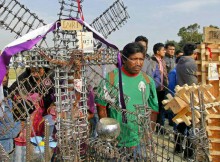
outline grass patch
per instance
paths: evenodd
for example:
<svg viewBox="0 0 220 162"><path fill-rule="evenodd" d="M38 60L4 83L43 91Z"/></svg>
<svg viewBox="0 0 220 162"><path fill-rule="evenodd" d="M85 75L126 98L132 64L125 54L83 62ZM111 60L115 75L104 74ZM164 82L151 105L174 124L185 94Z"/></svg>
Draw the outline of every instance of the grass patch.
<svg viewBox="0 0 220 162"><path fill-rule="evenodd" d="M16 74L14 69L12 68L10 68L9 71L9 80L11 80L12 78L12 80L16 79ZM18 68L16 70L18 77L24 70L25 69Z"/></svg>

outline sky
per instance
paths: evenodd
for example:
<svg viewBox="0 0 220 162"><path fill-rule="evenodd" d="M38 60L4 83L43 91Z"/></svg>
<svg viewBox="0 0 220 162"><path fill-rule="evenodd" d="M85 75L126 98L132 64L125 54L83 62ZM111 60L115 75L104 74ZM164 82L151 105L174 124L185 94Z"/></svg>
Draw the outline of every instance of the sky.
<svg viewBox="0 0 220 162"><path fill-rule="evenodd" d="M181 27L186 27L197 22L200 26L200 31L202 32L203 27L211 25L220 26L220 0L122 0L127 8L128 13L130 17L124 25L108 37L108 40L117 46L121 49L128 43L133 42L136 37L140 35L146 36L149 40L149 46L148 53L152 53L152 49L153 45L159 42L163 43L167 40L172 40L179 41L180 38L176 35ZM23 4L33 12L37 14L39 18L43 19L46 23L50 23L56 21L58 17L56 13L59 13L59 5L58 0L19 0L20 3ZM82 4L85 21L89 24L112 4L116 0L83 0ZM0 29L0 35L2 36L0 42L0 50L8 44L15 39L13 33L8 32L1 28Z"/></svg>

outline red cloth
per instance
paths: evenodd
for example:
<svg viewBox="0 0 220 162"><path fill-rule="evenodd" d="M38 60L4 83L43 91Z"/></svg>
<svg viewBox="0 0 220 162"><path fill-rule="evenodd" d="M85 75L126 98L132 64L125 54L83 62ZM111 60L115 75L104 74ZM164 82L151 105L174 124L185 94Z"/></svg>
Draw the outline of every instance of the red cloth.
<svg viewBox="0 0 220 162"><path fill-rule="evenodd" d="M211 48L207 47L206 47L209 52L209 55L212 60L212 53Z"/></svg>
<svg viewBox="0 0 220 162"><path fill-rule="evenodd" d="M80 3L80 0L77 0L78 7L78 11L80 14L82 20L84 21L84 17L83 14Z"/></svg>

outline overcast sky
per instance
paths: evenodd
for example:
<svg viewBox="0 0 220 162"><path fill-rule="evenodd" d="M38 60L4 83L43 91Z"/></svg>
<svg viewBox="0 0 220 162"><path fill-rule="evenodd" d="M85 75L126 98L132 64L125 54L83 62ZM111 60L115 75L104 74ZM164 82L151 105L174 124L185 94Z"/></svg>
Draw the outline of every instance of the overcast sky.
<svg viewBox="0 0 220 162"><path fill-rule="evenodd" d="M198 23L201 27L201 31L204 26L208 26L211 24L216 26L220 26L220 0L123 0L124 4L128 7L128 11L130 18L120 29L120 30L113 33L107 38L121 49L128 43L134 41L135 37L139 35L145 35L149 40L149 47L148 52L152 53L152 46L156 43L161 42L163 43L167 40L174 40L179 41L177 34L180 28L184 26L186 27L191 24ZM19 0L19 2L23 4L33 12L35 12L40 18L44 19L46 23L54 22L58 18L57 14L59 11L59 5L58 0ZM90 23L105 10L115 1L113 0L84 0L82 4L85 20L88 23ZM0 49L1 49L13 40L15 35L13 33L7 32L3 29L0 29L1 40L0 41Z"/></svg>

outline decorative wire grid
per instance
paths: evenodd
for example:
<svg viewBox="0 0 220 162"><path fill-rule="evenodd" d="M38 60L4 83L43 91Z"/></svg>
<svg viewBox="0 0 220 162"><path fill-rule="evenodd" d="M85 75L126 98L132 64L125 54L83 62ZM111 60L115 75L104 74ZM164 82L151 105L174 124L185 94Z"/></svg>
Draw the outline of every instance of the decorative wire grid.
<svg viewBox="0 0 220 162"><path fill-rule="evenodd" d="M103 82L99 85L97 80L103 80L105 85L107 81L102 76L103 67L100 65L92 65L95 63L92 63L85 68L86 63L85 62L84 55L78 50L61 49L66 55L62 54L63 57L54 53L61 51L54 48L44 52L49 56L54 59L53 61L45 59L46 57L40 53L44 49L35 49L34 54L26 54L16 57L25 62L26 63L17 63L17 65L25 65L29 67L55 67L54 73L55 73L54 81L51 79L53 84L49 87L45 87L43 79L50 79L54 75L53 73L49 73L40 79L40 83L30 81L31 75L27 76L27 78L20 82L20 87L13 90L9 93L9 98L13 98L18 92L24 96L29 93L38 92L42 94L47 95L49 91L55 87L55 95L58 115L57 121L61 125L57 125L57 137L60 141L60 149L63 161L76 160L85 160L89 158L91 160L114 160L118 159L126 161L127 160L134 160L139 161L143 160L172 161L191 161L188 159L184 160L184 155L191 151L195 156L195 152L199 155L199 151L196 152L194 146L196 145L203 149L205 147L198 143L198 141L202 141L201 137L205 139L205 131L198 131L199 137L187 137L176 133L158 125L155 126L155 129L150 130L149 123L149 114L140 116L144 112L126 112L126 116L131 116L132 120L128 121L136 124L141 128L137 131L129 127L126 124L123 126L127 128L127 132L123 133L133 132L137 136L141 138L140 143L140 150L138 155L133 152L134 151L122 146L118 147L117 142L110 144L98 138L96 139L90 139L87 146L89 151L88 153L84 153L86 146L85 141L88 137L88 124L87 120L86 91L87 84L83 82L82 91L80 95L81 100L77 103L80 111L76 112L76 116L72 117L72 112L70 111L76 101L75 96L77 92L72 89L74 79L78 79L83 76L84 80L85 81L94 87L100 88ZM118 88L113 87L107 90L110 96L118 96ZM173 152L174 147L178 144L183 144L183 152L177 154ZM27 98L23 97L24 100L29 111L35 109ZM26 118L26 112L19 111L16 118L21 119ZM117 111L122 111L119 107L109 100L105 100ZM12 104L16 111L18 104L23 104L23 102L16 102ZM68 66L73 59L75 61L71 63L75 66ZM157 132L163 132L162 129L165 132L163 136ZM61 64L56 60L62 60ZM26 87L30 85L30 89ZM180 142L176 140L180 138ZM39 98L38 101L43 98ZM132 137L130 140L133 141Z"/></svg>
<svg viewBox="0 0 220 162"><path fill-rule="evenodd" d="M89 150L88 148L88 155L89 161L146 161L171 162L194 161L208 161L207 158L208 157L204 158L203 152L196 151L195 146L195 140L159 125L159 124L152 122L150 123L156 127L151 132L146 134L149 136L145 136L141 131L136 134L141 137L141 141L136 150L131 150L125 147L116 145L119 142L115 141L110 143L99 138L90 138L88 141ZM200 148L204 148L204 144L205 143L201 143L201 137L200 140L200 144L197 140L196 144L199 144ZM175 152L175 147L179 146L183 149L178 152ZM141 127L146 127L150 125L141 125ZM160 134L161 130L165 133ZM134 130L128 129L128 132ZM148 142L150 138L150 143ZM132 137L131 140L132 142Z"/></svg>
<svg viewBox="0 0 220 162"><path fill-rule="evenodd" d="M119 29L119 26L123 25L129 17L128 13L126 10L127 6L126 8L125 6L121 0L116 0L113 4L98 17L91 23L91 26L99 32L106 38L114 31Z"/></svg>
<svg viewBox="0 0 220 162"><path fill-rule="evenodd" d="M79 13L77 2L77 0L59 0L60 6L60 12L58 13L59 19L62 19L74 17L78 17L80 16ZM81 3L85 0L81 0L79 2L81 6Z"/></svg>
<svg viewBox="0 0 220 162"><path fill-rule="evenodd" d="M118 137L114 142L108 142L98 137L96 138L92 138L88 140L89 150L89 157L91 161L162 161L200 161L209 162L209 155L208 151L209 147L208 141L204 124L205 120L205 115L203 115L205 111L203 108L200 109L201 117L201 122L197 124L195 129L188 130L186 135L181 134L175 131L150 121L150 110L146 111L146 107L139 105L135 105L137 111L136 113L127 111L126 112L127 117L130 116L127 121L133 123L139 127L138 131L132 128L125 124L121 124L121 127L126 127L126 131L122 132L122 138ZM138 136L140 139L139 144L136 148L132 150L127 148L125 142L125 145L117 142L120 141L127 135L131 134L133 132L133 137ZM122 110L112 107L116 111L120 114L122 114ZM199 94L200 102L204 99L201 94L200 96ZM131 137L128 142L133 141L136 139ZM129 120L132 118L133 115L133 120Z"/></svg>
<svg viewBox="0 0 220 162"><path fill-rule="evenodd" d="M55 87L55 94L58 117L57 119L58 123L57 127L58 131L57 136L63 157L63 160L78 160L86 154L81 152L85 150L83 146L84 144L83 140L87 138L88 123L86 119L87 117L86 94L87 81L86 70L85 65L98 65L103 60L107 60L101 63L104 64L109 63L111 64L116 62L116 56L114 52L106 52L111 54L105 56L107 58L101 59L100 54L95 53L93 57L92 54L84 54L83 57L79 56L82 64L80 71L75 69L77 67L68 67L68 62L71 58L72 49L78 49L77 42L74 32L62 31L58 30L54 32L54 47L50 49L38 49L31 51L28 55L32 52L31 56L36 56L39 52L44 51L44 53L52 59L65 61L65 66L59 64L57 67L57 62L50 63L51 60L45 59L45 56L39 55L36 59L33 57L29 58L25 57L19 57L23 60L18 62L17 66L36 67L49 67L54 70L55 75L53 87ZM35 23L36 22L36 28L44 22L34 15L30 13L24 6L19 4L16 0L11 0L8 5L4 0L1 7L2 10L0 17L1 23L8 29L20 36L22 32L25 33L24 27L27 28L26 32L30 31ZM13 100L13 108L18 111L17 114L12 112L17 120L26 118L26 112L18 109L20 103L22 107L27 107L28 111L33 111L34 107L30 100L25 97L28 93L36 91L42 93L42 96L38 98L36 102L40 101L45 94L46 96L51 88L45 87L37 82L36 86L32 86L32 82L26 80L20 82L20 89L12 90L5 102L7 104L8 98L12 99L18 91L22 96L22 100L18 98L16 103ZM168 144L161 144L161 142L154 142L161 139L158 135L155 140L150 140L155 143L148 143L146 139L141 140L141 148L143 151L146 145L152 148L152 146L156 146L160 148L155 151L148 151L151 152L156 152L152 155L146 155L149 159L157 157L160 160L170 161L174 155L170 156L172 152L170 148L172 140L168 140ZM80 100L78 106L80 110L74 119L75 120L68 120L72 117L70 110L72 106L77 100L73 97L77 91L69 91L74 86L68 82L73 82L75 78L73 76L77 71L81 77L85 79L82 84L82 92L80 95ZM65 17L79 17L79 14L76 10L76 5L69 1L59 1L61 5L60 19ZM124 149L119 149L119 153L116 157L120 155L122 159L134 159L133 151ZM29 15L26 20L20 21L23 23L19 29L15 28L17 26L16 22L8 19L8 17L19 20L27 13ZM194 137L190 139L185 139L183 136L183 141L187 144L183 147L189 148L185 150L190 150L193 142L186 142L192 140L197 141ZM115 2L114 7L109 10L114 14L118 12L122 15L122 10ZM101 24L105 25L110 24L108 18L104 13L100 18ZM110 25L112 29L107 26L106 27L105 35L106 37L116 28ZM140 123L134 119L134 121L129 121L138 123L139 127L150 125L150 124L146 122ZM118 89L112 88L110 95L114 96L118 95ZM145 129L140 129L136 135L142 137L147 132L143 133ZM111 106L113 106L118 112L119 110L116 105L109 101ZM99 150L101 152L96 152L97 158L101 156L98 154L106 155ZM6 133L11 126L5 125L5 131ZM149 132L149 135L156 134L154 131L145 130ZM26 82L31 87L31 91L26 88ZM168 137L175 137L174 133L170 133ZM162 127L156 126L157 129L167 130ZM127 112L127 115L133 116L135 114ZM18 6L17 12L11 12ZM144 154L140 154L137 159L144 156ZM63 110L65 114L65 118L62 117ZM201 131L199 134L203 135L205 131ZM94 85L97 85L96 82L90 82ZM101 26L100 31L105 30ZM107 20L102 20L104 16ZM127 131L132 131L129 127ZM73 148L74 144L78 147ZM22 15L19 15L23 9ZM77 14L75 16L69 13ZM42 82L44 78L40 78ZM47 79L51 78L46 76ZM148 119L143 119L144 121ZM143 143L144 148L142 148Z"/></svg>
<svg viewBox="0 0 220 162"><path fill-rule="evenodd" d="M5 0L1 0L0 7L0 27L10 31L16 34L16 38L17 38L29 32L30 31L39 27L45 25L45 22L36 15L36 13L31 12L27 7L16 0L7 1ZM117 0L107 9L98 17L93 21L90 25L99 32L102 33L105 38L117 29L118 30L126 21L129 17L128 12L125 10L127 9L121 0ZM58 13L59 19L59 20L69 18L75 17L79 17L78 6L76 3L78 1L74 0L59 0L60 8L60 12ZM83 1L84 0L80 0L80 6ZM43 42L48 46L46 42L42 41Z"/></svg>
<svg viewBox="0 0 220 162"><path fill-rule="evenodd" d="M22 120L25 120L27 116L27 111L32 113L35 109L35 105L39 102L46 96L51 95L53 90L54 84L52 80L53 75L52 77L53 72L49 71L44 76L39 78L39 81L33 78L31 74L27 72L24 72L25 76L23 79L24 75L20 76L18 79L18 81L13 83L9 88L9 92L7 97L5 97L4 102L6 105L6 107L12 107L12 109L10 110L13 115L15 122ZM13 127L14 127L13 122L14 121L7 121L13 125L8 124L10 125L4 124L5 128L1 128L1 131L4 131L5 133ZM34 94L35 93L41 94L34 101L31 97L30 99L30 94ZM7 118L7 114L4 118L5 119ZM19 87L17 83L17 82L19 82ZM26 112L25 108L26 106L27 110Z"/></svg>
<svg viewBox="0 0 220 162"><path fill-rule="evenodd" d="M9 156L5 151L2 145L0 143L0 161L3 162L9 162L10 159Z"/></svg>
<svg viewBox="0 0 220 162"><path fill-rule="evenodd" d="M36 68L45 67L49 68L54 72L50 73L46 73L46 76L40 77L40 82L35 81L30 74L26 74L25 79L22 78L17 80L19 84L10 89L9 95L5 100L8 104L7 100L12 100L12 112L16 121L21 120L26 120L27 114L35 110L35 105L43 99L46 95L51 95L50 90L53 90L56 101L57 116L57 131L58 129L57 137L63 160L67 160L80 159L82 154L81 152L85 150L82 145L84 144L83 140L87 137L88 123L87 124L86 85L86 79L83 79L82 86L82 90L80 93L80 102L73 97L77 92L69 89L73 88L74 75L80 75L81 78L85 78L85 65L88 64L111 63L116 62L116 57L115 52L109 48L104 52L107 52L106 59L100 59L100 55L104 55L99 52L93 54L88 52L83 59L77 56L82 64L80 69L74 69L77 67L69 66L71 62L67 63L69 60L77 58L71 56L72 51L78 48L77 43L76 32L63 31L59 30L54 31L54 47L52 48L40 49L36 48L31 51L21 53L21 54L14 57L13 65L15 69L22 67L30 68L34 67ZM23 35L33 29L37 28L42 25L46 25L37 16L29 11L26 7L15 0L11 0L8 4L4 1L2 1L1 6L2 11L0 16L1 24L7 29L19 36ZM60 0L61 8L60 7L59 19L75 17L79 17L79 13L76 9L76 1L68 1ZM77 115L71 120L71 107L77 101L79 110ZM29 94L36 92L42 94L34 101L27 97ZM45 87L43 79L52 81L49 86ZM6 132L11 128L7 126L3 132ZM17 19L18 23L7 18L13 18L13 20ZM74 139L72 143L68 143L70 139ZM73 148L73 143L76 143L77 147ZM18 25L19 22L23 24ZM37 46L40 47L42 43ZM18 29L15 27L21 27Z"/></svg>
<svg viewBox="0 0 220 162"><path fill-rule="evenodd" d="M135 112L130 112L126 111L127 123L122 123L120 126L123 131L120 136L116 139L112 141L108 142L109 141L105 141L101 138L92 138L88 140L88 157L90 161L119 161L140 160L146 160L148 155L146 154L147 152L147 147L146 147L149 140L146 141L143 137L147 135L146 130L151 129L151 127L149 127L150 117L150 111L145 111L147 107L141 106L137 106L137 111ZM126 146L129 143L135 141L140 143L136 150L136 148L130 148ZM118 109L112 108L110 108L116 111L121 115L122 111ZM130 139L126 141L122 139L126 137L126 135L129 135ZM136 128L132 128L132 124L136 125L137 127ZM153 157L155 156L151 155L151 159L155 158ZM108 135L105 136L108 138ZM149 142L149 146L151 145ZM120 141L119 143L117 142Z"/></svg>
<svg viewBox="0 0 220 162"><path fill-rule="evenodd" d="M35 13L31 12L28 8L16 0L1 0L0 9L0 23L6 30L10 30L12 32L16 34L16 38L21 36L27 33L32 30L37 28L45 24L43 20L39 18L38 17Z"/></svg>
<svg viewBox="0 0 220 162"><path fill-rule="evenodd" d="M205 129L200 129L197 133L199 137L191 136L187 137L165 128L155 123L149 123L149 112L144 112L139 105L139 112L126 112L126 115L133 119L127 122L132 122L139 126L139 131L134 130L125 124L124 127L128 128L125 134L133 131L135 135L141 138L139 152L142 152L137 155L131 150L122 145L118 146L118 142L109 143L98 138L94 139L89 139L87 143L84 143L88 137L87 104L83 106L87 99L86 88L90 85L98 88L103 87L99 80L103 80L103 84L111 84L103 78L103 69L102 65L88 65L84 68L85 60L83 55L80 50L69 50L67 59L63 59L61 64L55 66L60 58L59 56L57 60L55 54L56 50L48 50L48 56L51 56L55 61L51 62L45 59L45 55L39 54L39 49L35 49L33 56L36 54L34 58L31 54L24 53L20 56L16 57L25 62L26 63L16 63L21 65L25 64L29 67L37 67L41 66L46 67L55 67L55 70L51 71L41 78L39 83L32 79L34 82L31 81L31 75L27 76L27 78L19 82L21 87L17 87L9 93L8 99L12 99L18 92L24 96L29 93L39 92L43 95L36 101L39 101L51 91L55 87L55 93L57 112L59 114L57 120L61 124L56 126L58 131L57 136L60 141L60 150L64 161L74 160L74 161L87 159L99 161L100 160L120 160L124 161L131 160L142 161L140 160L175 161L191 161L185 157L188 152L192 152L194 160L195 162L195 152L197 157L205 152L200 150L205 148L202 142L207 139L205 136ZM74 91L72 82L80 76L83 76L87 82L82 84L84 88L80 94L81 98L77 105L80 111L75 112L76 116L73 117L71 109L76 101L75 95L79 92ZM23 105L23 102L13 101L13 109L18 110L18 114L13 112L17 120L26 118L26 112L19 109L19 104ZM117 96L119 92L117 88L112 86L109 90L104 92L107 93L112 97ZM22 97L26 104L28 111L34 110L34 102ZM120 112L121 108L106 98L101 98L107 101L113 109ZM181 154L174 152L174 147L179 144L183 145ZM50 79L53 84L48 87L44 85L44 80L48 79ZM76 61L71 63L76 66L73 67L68 64L72 60ZM116 66L110 63L109 65L112 69ZM152 131L149 126L154 124L154 128ZM11 127L7 125L6 131ZM88 152L84 153L86 148L88 148ZM78 59L80 64L76 64ZM160 132L165 132L162 136ZM195 149L195 145L197 146L197 150ZM132 137L130 140L133 141ZM145 113L145 115L140 115Z"/></svg>
<svg viewBox="0 0 220 162"><path fill-rule="evenodd" d="M41 92L42 96L36 101L40 101L42 97L47 95L54 86L59 90L55 90L55 95L58 113L65 112L66 114L65 118L61 117L57 119L60 123L60 132L57 136L61 143L61 149L69 151L63 151L62 155L62 159L67 161L71 159L76 161L80 158L84 159L88 158L91 160L114 160L119 159L123 161L132 160L140 161L144 159L148 160L151 159L159 161L190 161L189 159L185 159L184 155L188 152L193 152L193 158L195 158L195 151L199 155L203 153L195 150L194 145L198 146L203 149L202 138L206 140L204 128L197 132L199 137L187 137L167 129L154 123L156 125L153 130L150 130L149 125L149 114L140 116L141 112L126 112L127 116L136 116L129 122L133 122L141 128L136 132L125 125L123 126L127 127L127 132L124 132L125 134L129 132L135 132L135 135L141 137L140 144L140 149L141 155L135 156L134 152L122 146L118 147L117 142L110 144L98 138L96 139L89 139L88 146L87 145L89 151L85 156L85 150L86 146L84 142L88 137L87 106L83 105L87 98L85 89L81 92L82 100L78 103L79 108L82 112L78 113L72 120L68 120L72 117L70 111L69 111L76 100L76 98L71 98L78 92L70 90L73 86L71 83L76 76L72 77L77 72L81 72L77 75L85 76L84 77L93 87L98 86L99 88L99 82L94 79L95 77L106 81L101 77L102 70L101 65L88 65L86 70L82 68L76 70L77 66L71 68L66 75L65 71L70 68L67 66L63 67L60 65L54 69L55 74L54 81L53 80L54 74L50 72L40 79L40 83L37 83L36 80L30 81L31 75L27 76L27 78L20 82L20 88L17 87L10 92L7 99L12 99L18 92L23 95L23 100L27 103L28 111L34 110L34 101L31 101L24 97L27 93ZM26 118L26 112L20 110L19 105L24 103L18 100L19 101L12 101L14 110L18 110L18 113L12 112L15 116L17 120ZM47 67L49 62L42 57L40 60L41 55L38 56L39 65ZM110 96L118 96L118 88L112 87L113 88L108 90ZM76 52L76 56L71 50L72 55L72 59L84 61L81 54ZM182 153L174 153L174 147L179 144L183 145L183 149ZM33 59L33 61L26 59L20 59L25 61L27 65L31 65L36 68L34 57L28 57ZM44 86L44 80L50 79L53 84L49 86ZM107 100L116 111L121 111L119 107ZM5 127L6 132L11 128L8 124ZM83 83L84 88L88 86L88 84ZM59 72L59 76L55 76L57 71ZM163 135L159 134L164 131ZM78 148L71 146L76 146L77 144ZM61 107L58 106L61 102ZM134 139L130 138L132 142ZM144 151L147 154L143 154ZM25 107L24 105L20 107ZM151 140L149 141L149 136Z"/></svg>

